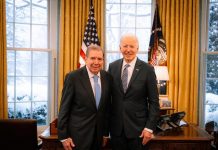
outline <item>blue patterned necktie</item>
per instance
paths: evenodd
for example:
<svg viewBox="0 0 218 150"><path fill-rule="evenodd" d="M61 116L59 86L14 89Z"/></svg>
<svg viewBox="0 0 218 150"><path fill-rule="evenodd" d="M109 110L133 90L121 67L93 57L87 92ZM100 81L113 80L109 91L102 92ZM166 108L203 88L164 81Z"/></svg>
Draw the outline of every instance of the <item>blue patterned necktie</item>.
<svg viewBox="0 0 218 150"><path fill-rule="evenodd" d="M98 75L94 75L93 79L94 77L94 81L95 95L95 96L96 103L97 109L100 101L101 94L101 90L100 86L98 82L98 77L99 79Z"/></svg>
<svg viewBox="0 0 218 150"><path fill-rule="evenodd" d="M124 66L124 68L123 73L121 77L123 87L124 93L126 92L128 85L127 87L128 83L128 67L131 65L127 64Z"/></svg>

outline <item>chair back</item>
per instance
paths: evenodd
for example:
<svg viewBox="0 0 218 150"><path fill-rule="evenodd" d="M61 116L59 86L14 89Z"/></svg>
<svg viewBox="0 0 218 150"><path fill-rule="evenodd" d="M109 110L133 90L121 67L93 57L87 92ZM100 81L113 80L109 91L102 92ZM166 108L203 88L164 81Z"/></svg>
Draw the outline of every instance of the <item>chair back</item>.
<svg viewBox="0 0 218 150"><path fill-rule="evenodd" d="M0 149L5 148L8 150L16 150L14 149L21 150L36 150L38 146L37 135L37 121L32 119L0 119Z"/></svg>

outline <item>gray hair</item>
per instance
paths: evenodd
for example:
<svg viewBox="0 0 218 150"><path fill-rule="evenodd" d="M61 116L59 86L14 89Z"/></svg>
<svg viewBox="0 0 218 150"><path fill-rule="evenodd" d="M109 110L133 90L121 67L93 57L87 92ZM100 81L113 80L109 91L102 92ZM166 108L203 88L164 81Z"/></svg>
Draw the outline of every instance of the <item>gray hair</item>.
<svg viewBox="0 0 218 150"><path fill-rule="evenodd" d="M94 50L98 51L102 51L102 52L104 56L104 53L101 47L95 44L92 44L88 46L86 53L86 57L88 57L90 52L90 51Z"/></svg>
<svg viewBox="0 0 218 150"><path fill-rule="evenodd" d="M139 43L138 39L136 35L131 33L127 33L127 34L122 35L120 39L120 46L122 44L123 40L124 39L128 37L129 38L135 39L137 45L139 48Z"/></svg>

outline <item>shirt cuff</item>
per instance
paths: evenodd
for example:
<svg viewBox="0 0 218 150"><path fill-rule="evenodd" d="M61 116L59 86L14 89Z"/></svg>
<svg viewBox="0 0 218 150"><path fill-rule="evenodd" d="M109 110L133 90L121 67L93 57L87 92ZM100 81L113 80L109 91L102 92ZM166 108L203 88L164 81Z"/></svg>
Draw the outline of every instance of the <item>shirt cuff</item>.
<svg viewBox="0 0 218 150"><path fill-rule="evenodd" d="M68 139L62 139L64 140L59 140L62 142L66 141Z"/></svg>
<svg viewBox="0 0 218 150"><path fill-rule="evenodd" d="M147 132L153 133L153 130L146 128L143 129L147 131L149 131Z"/></svg>

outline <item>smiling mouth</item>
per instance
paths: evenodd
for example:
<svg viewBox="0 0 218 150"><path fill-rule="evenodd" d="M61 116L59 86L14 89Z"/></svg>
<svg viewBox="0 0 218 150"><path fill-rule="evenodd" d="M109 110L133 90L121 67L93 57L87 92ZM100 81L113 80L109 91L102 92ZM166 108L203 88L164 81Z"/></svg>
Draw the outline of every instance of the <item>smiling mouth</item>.
<svg viewBox="0 0 218 150"><path fill-rule="evenodd" d="M97 66L99 67L93 67L93 69L99 69L101 67Z"/></svg>

